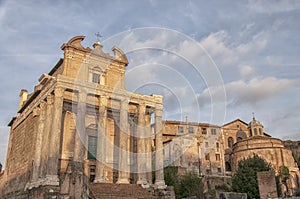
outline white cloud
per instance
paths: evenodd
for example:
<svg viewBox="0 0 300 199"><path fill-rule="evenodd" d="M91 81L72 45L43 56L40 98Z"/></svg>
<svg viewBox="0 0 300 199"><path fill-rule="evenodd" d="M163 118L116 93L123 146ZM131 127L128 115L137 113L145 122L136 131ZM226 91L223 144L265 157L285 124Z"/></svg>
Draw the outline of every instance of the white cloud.
<svg viewBox="0 0 300 199"><path fill-rule="evenodd" d="M226 84L222 87L208 88L201 93L198 98L201 104L209 102L210 96L213 93L217 93L222 91L220 90L225 89L227 96L227 105L238 106L244 104L255 104L259 102L276 96L293 86L298 80L283 79L279 79L275 77L266 77L264 78L254 78L247 82L241 80L230 82Z"/></svg>
<svg viewBox="0 0 300 199"><path fill-rule="evenodd" d="M200 42L201 44L207 51L211 56L213 59L218 58L216 59L220 59L223 61L221 63L226 65L234 63L238 60L238 58L235 54L234 49L232 49L225 43L226 41L229 37L228 33L225 31L218 31L220 32L212 33L205 38Z"/></svg>
<svg viewBox="0 0 300 199"><path fill-rule="evenodd" d="M239 67L240 71L240 75L243 77L245 77L253 73L254 70L253 67L252 67L248 65L243 65Z"/></svg>
<svg viewBox="0 0 300 199"><path fill-rule="evenodd" d="M277 1L270 0L266 0L262 1L260 0L252 1L254 0L249 0L248 3L247 7L256 12L261 13L265 13L270 14L282 12L287 12L295 10L298 10L300 7L300 2L297 0L288 0L290 1L284 0L275 0Z"/></svg>
<svg viewBox="0 0 300 199"><path fill-rule="evenodd" d="M268 42L268 34L263 31L256 34L247 42L236 44L234 42L230 42L231 39L229 35L226 31L222 30L214 33L212 33L205 38L201 40L201 44L207 51L211 56L214 61L221 67L230 65L234 65L238 64L241 60L246 59L252 56L257 54L265 48ZM246 29L248 28L250 27L246 27Z"/></svg>

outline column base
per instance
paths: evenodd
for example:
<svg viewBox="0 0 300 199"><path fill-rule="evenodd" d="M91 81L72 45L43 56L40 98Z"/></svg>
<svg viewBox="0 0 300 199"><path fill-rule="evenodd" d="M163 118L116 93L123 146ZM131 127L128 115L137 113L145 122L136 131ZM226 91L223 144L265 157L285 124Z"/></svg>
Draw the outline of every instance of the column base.
<svg viewBox="0 0 300 199"><path fill-rule="evenodd" d="M58 175L46 175L45 181L43 183L44 185L48 185L59 186L59 179Z"/></svg>
<svg viewBox="0 0 300 199"><path fill-rule="evenodd" d="M106 183L106 179L102 178L97 178L99 179L96 179L92 182L97 183Z"/></svg>
<svg viewBox="0 0 300 199"><path fill-rule="evenodd" d="M120 184L129 184L129 180L127 179L117 179L119 180L115 183Z"/></svg>
<svg viewBox="0 0 300 199"><path fill-rule="evenodd" d="M168 186L166 185L164 180L157 180L159 181L155 181L154 188L157 189L164 189Z"/></svg>
<svg viewBox="0 0 300 199"><path fill-rule="evenodd" d="M141 185L143 188L150 188L150 184L148 183L146 179L141 179L137 181L137 184Z"/></svg>

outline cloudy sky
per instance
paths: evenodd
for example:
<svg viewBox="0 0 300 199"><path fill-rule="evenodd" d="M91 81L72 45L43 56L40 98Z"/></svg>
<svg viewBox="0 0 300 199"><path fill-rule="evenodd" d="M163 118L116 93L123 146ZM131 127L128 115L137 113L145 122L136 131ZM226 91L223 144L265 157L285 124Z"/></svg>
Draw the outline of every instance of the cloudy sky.
<svg viewBox="0 0 300 199"><path fill-rule="evenodd" d="M294 0L228 1L114 1L68 1L28 1L0 0L0 71L1 76L0 93L0 163L5 161L9 130L7 124L17 111L20 89L25 88L31 92L42 73L48 73L63 54L59 47L73 36L82 35L87 36L82 45L89 47L96 41L95 33L99 32L106 51L109 52L112 45L118 45L128 56L130 63L127 69L126 85L128 90L147 94L154 93L163 94L165 106L164 119L181 119L187 115L190 121L209 122L223 124L239 118L249 123L253 113L264 124L266 132L275 137L286 139L300 139L300 101L300 23L300 1ZM211 119L217 116L217 120Z"/></svg>

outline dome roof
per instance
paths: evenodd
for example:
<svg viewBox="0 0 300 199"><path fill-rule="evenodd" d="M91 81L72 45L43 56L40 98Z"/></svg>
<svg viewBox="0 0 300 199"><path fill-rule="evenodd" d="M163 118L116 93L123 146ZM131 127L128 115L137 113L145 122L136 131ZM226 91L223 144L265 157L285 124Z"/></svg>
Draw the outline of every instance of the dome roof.
<svg viewBox="0 0 300 199"><path fill-rule="evenodd" d="M254 116L252 120L248 125L248 127L255 126L262 126L261 122L255 119L255 118Z"/></svg>

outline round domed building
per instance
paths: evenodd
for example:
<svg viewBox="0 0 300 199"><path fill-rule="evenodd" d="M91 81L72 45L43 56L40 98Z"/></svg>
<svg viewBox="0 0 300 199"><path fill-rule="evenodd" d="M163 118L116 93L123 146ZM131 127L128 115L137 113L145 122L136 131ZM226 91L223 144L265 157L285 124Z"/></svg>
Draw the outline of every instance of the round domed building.
<svg viewBox="0 0 300 199"><path fill-rule="evenodd" d="M255 154L259 156L265 160L272 165L277 175L279 174L283 167L287 167L289 169L290 175L289 183L288 184L289 188L294 189L299 187L299 170L297 164L293 158L292 151L284 147L283 142L279 139L273 138L264 132L264 128L260 121L256 120L254 116L252 120L248 125L248 131L249 137L236 140L238 141L232 145L231 152L231 161L232 171L235 172L238 166L238 161L251 157Z"/></svg>

